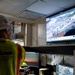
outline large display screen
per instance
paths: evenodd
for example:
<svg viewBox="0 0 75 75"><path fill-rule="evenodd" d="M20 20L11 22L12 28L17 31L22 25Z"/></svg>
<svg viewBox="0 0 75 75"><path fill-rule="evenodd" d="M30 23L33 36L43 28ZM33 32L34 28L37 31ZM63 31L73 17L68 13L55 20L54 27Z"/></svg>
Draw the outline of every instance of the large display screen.
<svg viewBox="0 0 75 75"><path fill-rule="evenodd" d="M60 65L56 65L56 75L73 75L74 73L74 68L72 67Z"/></svg>
<svg viewBox="0 0 75 75"><path fill-rule="evenodd" d="M47 17L46 20L46 40L47 42L51 42L64 41L75 40L75 8L74 8L61 12L60 13L53 16Z"/></svg>

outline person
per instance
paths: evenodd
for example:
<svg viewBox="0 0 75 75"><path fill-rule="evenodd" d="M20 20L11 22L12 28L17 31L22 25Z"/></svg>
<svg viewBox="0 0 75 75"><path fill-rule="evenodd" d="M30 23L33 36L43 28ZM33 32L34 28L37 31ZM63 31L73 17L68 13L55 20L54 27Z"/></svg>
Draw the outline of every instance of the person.
<svg viewBox="0 0 75 75"><path fill-rule="evenodd" d="M22 64L23 60L24 62L25 57L25 53L26 53L24 48L18 44L17 44L13 42L12 41L12 24L11 26L10 22L5 16L1 15L0 16L0 75L19 75L19 68Z"/></svg>

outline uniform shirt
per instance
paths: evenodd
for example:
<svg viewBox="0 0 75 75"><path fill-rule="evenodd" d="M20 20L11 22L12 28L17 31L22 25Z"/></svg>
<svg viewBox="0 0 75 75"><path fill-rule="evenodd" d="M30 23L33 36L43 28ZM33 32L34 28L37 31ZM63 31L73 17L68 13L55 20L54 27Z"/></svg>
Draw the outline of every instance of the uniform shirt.
<svg viewBox="0 0 75 75"><path fill-rule="evenodd" d="M25 58L25 52L24 48L17 44L14 44L16 43L9 41L11 40L5 39L0 39L0 75L18 75L19 66L21 65Z"/></svg>

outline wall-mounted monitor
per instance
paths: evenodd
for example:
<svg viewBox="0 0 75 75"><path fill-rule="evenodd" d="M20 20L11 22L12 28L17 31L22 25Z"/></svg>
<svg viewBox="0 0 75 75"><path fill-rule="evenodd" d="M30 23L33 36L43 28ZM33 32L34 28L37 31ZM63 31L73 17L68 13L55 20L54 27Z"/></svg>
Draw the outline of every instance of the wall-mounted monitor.
<svg viewBox="0 0 75 75"><path fill-rule="evenodd" d="M60 65L56 65L56 75L73 75L74 73L74 68L69 66Z"/></svg>
<svg viewBox="0 0 75 75"><path fill-rule="evenodd" d="M66 41L70 41L75 40L75 8L71 8L71 9L64 11L52 16L46 18L46 41L47 43L52 42Z"/></svg>

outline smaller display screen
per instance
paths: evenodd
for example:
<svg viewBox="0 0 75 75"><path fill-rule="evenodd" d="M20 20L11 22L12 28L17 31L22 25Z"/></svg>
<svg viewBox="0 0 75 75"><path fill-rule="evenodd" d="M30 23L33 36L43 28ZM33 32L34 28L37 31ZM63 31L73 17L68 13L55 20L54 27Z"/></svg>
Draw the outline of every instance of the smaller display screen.
<svg viewBox="0 0 75 75"><path fill-rule="evenodd" d="M56 75L73 75L74 69L75 68L67 66L61 65L56 65Z"/></svg>
<svg viewBox="0 0 75 75"><path fill-rule="evenodd" d="M31 52L26 52L26 56L25 61L26 62L28 66L39 66L39 53Z"/></svg>

